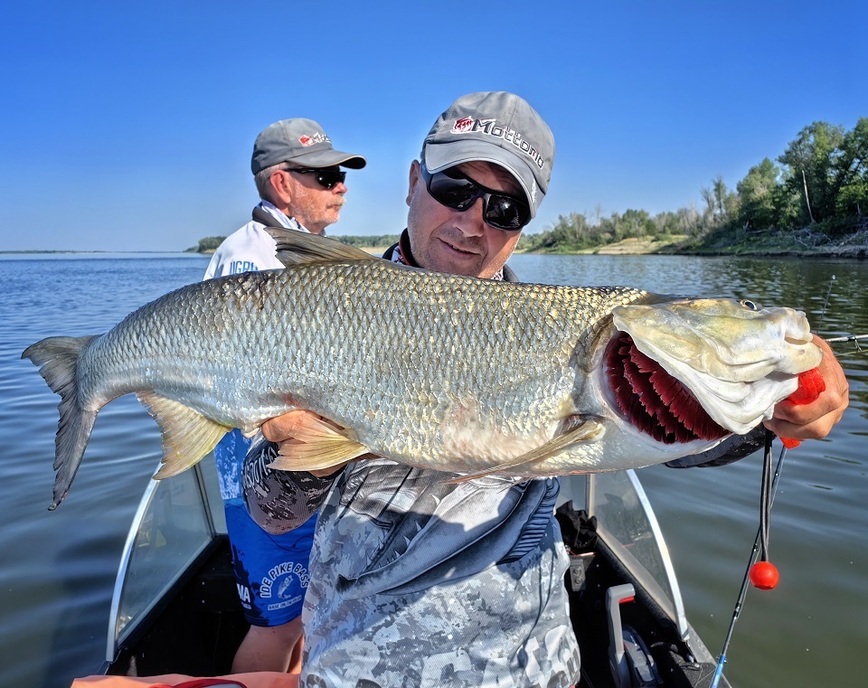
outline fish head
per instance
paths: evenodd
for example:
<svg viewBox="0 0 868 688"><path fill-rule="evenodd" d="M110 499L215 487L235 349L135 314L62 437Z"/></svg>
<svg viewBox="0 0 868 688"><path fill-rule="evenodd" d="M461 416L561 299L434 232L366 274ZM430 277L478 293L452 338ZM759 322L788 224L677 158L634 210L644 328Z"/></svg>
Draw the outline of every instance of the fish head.
<svg viewBox="0 0 868 688"><path fill-rule="evenodd" d="M732 433L745 434L763 420L770 418L775 404L793 393L798 388L798 374L817 367L822 357L821 350L815 345L805 314L789 307L763 308L752 302L732 299L662 299L658 302L618 306L613 309L613 321L616 328L627 335L636 349L684 386L715 423Z"/></svg>

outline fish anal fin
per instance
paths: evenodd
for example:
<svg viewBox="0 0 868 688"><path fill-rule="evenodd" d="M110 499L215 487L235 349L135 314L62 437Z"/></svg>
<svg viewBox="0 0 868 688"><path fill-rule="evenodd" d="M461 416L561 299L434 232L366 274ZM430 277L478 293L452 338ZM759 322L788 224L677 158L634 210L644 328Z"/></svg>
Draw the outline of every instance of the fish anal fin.
<svg viewBox="0 0 868 688"><path fill-rule="evenodd" d="M176 401L152 392L141 392L137 394L140 402L145 406L156 421L161 431L163 455L161 467L153 477L161 479L173 476L193 466L214 448L219 441L231 428L211 420L194 410Z"/></svg>
<svg viewBox="0 0 868 688"><path fill-rule="evenodd" d="M281 470L306 471L327 469L347 462L369 452L365 445L357 441L347 428L309 412L299 412L294 421L291 439L281 443L278 457L271 463L269 467Z"/></svg>
<svg viewBox="0 0 868 688"><path fill-rule="evenodd" d="M332 239L280 227L265 227L266 231L273 237L276 243L276 257L287 267L307 263L334 261L363 260L375 260L374 256L362 250Z"/></svg>
<svg viewBox="0 0 868 688"><path fill-rule="evenodd" d="M450 483L459 483L495 474L510 472L520 475L523 467L534 465L552 457L575 444L598 440L605 429L604 425L596 419L576 415L566 418L561 425L561 432L554 437L538 447L507 462L498 465L484 471L466 475L453 479Z"/></svg>

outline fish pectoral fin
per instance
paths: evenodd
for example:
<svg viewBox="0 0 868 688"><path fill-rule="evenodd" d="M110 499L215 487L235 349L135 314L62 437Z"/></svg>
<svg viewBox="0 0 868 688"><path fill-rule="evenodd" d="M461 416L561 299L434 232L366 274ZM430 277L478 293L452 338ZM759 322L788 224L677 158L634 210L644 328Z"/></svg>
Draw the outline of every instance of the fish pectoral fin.
<svg viewBox="0 0 868 688"><path fill-rule="evenodd" d="M152 392L139 392L137 397L155 419L161 431L163 455L162 465L153 478L161 479L173 476L191 467L208 454L231 428L215 422L181 403Z"/></svg>
<svg viewBox="0 0 868 688"><path fill-rule="evenodd" d="M266 227L264 228L276 241L276 256L286 267L307 263L334 261L361 260L374 260L376 257L362 250L332 239L280 227Z"/></svg>
<svg viewBox="0 0 868 688"><path fill-rule="evenodd" d="M281 470L303 471L321 470L340 465L369 452L368 448L354 439L350 430L340 425L310 413L299 416L292 431L293 438L281 443L278 457L268 467Z"/></svg>
<svg viewBox="0 0 868 688"><path fill-rule="evenodd" d="M449 482L456 483L510 471L521 474L521 468L541 462L563 451L572 445L583 442L596 441L604 430L604 425L596 419L577 416L572 416L564 421L563 426L566 430L534 449L512 460L481 472L462 476Z"/></svg>

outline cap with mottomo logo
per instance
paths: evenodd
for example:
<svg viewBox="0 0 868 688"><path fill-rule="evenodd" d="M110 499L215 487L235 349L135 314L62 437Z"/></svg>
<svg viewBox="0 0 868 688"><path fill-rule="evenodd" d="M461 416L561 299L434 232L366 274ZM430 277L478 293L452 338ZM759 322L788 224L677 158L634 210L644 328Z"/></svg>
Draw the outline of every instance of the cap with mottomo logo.
<svg viewBox="0 0 868 688"><path fill-rule="evenodd" d="M425 139L422 152L423 160L429 172L434 173L466 162L481 161L496 164L508 170L521 185L530 203L532 216L536 214L550 180L554 154L554 137L549 127L537 112L521 97L512 93L500 91L496 92L477 92L460 97L439 117Z"/></svg>
<svg viewBox="0 0 868 688"><path fill-rule="evenodd" d="M251 162L251 169L254 175L266 168L279 163L291 163L303 168L321 168L339 165L354 169L362 169L367 162L363 156L338 151L334 149L330 140L320 125L313 120L302 118L293 118L279 121L270 125L261 132L255 140Z"/></svg>

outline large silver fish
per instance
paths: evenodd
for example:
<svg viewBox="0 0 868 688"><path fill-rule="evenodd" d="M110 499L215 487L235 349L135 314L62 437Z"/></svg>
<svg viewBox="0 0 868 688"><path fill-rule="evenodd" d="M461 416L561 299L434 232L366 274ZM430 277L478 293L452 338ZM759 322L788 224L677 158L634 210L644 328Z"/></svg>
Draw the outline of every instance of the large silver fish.
<svg viewBox="0 0 868 688"><path fill-rule="evenodd" d="M769 416L774 405L797 389L797 374L817 366L821 358L804 314L787 308L761 309L747 301L675 299L621 287L593 288L515 284L448 275L402 267L332 241L296 232L273 230L286 270L240 274L182 287L137 310L104 335L46 338L23 351L61 399L54 468L57 472L51 509L63 500L76 473L100 408L118 396L134 391L161 428L164 455L159 477L174 475L202 459L231 427L253 432L264 420L293 409L310 409L326 419L306 422L278 465L302 470L328 467L369 452L408 464L473 475L498 472L522 477L612 470L649 465L704 451L732 433L743 434Z"/></svg>

